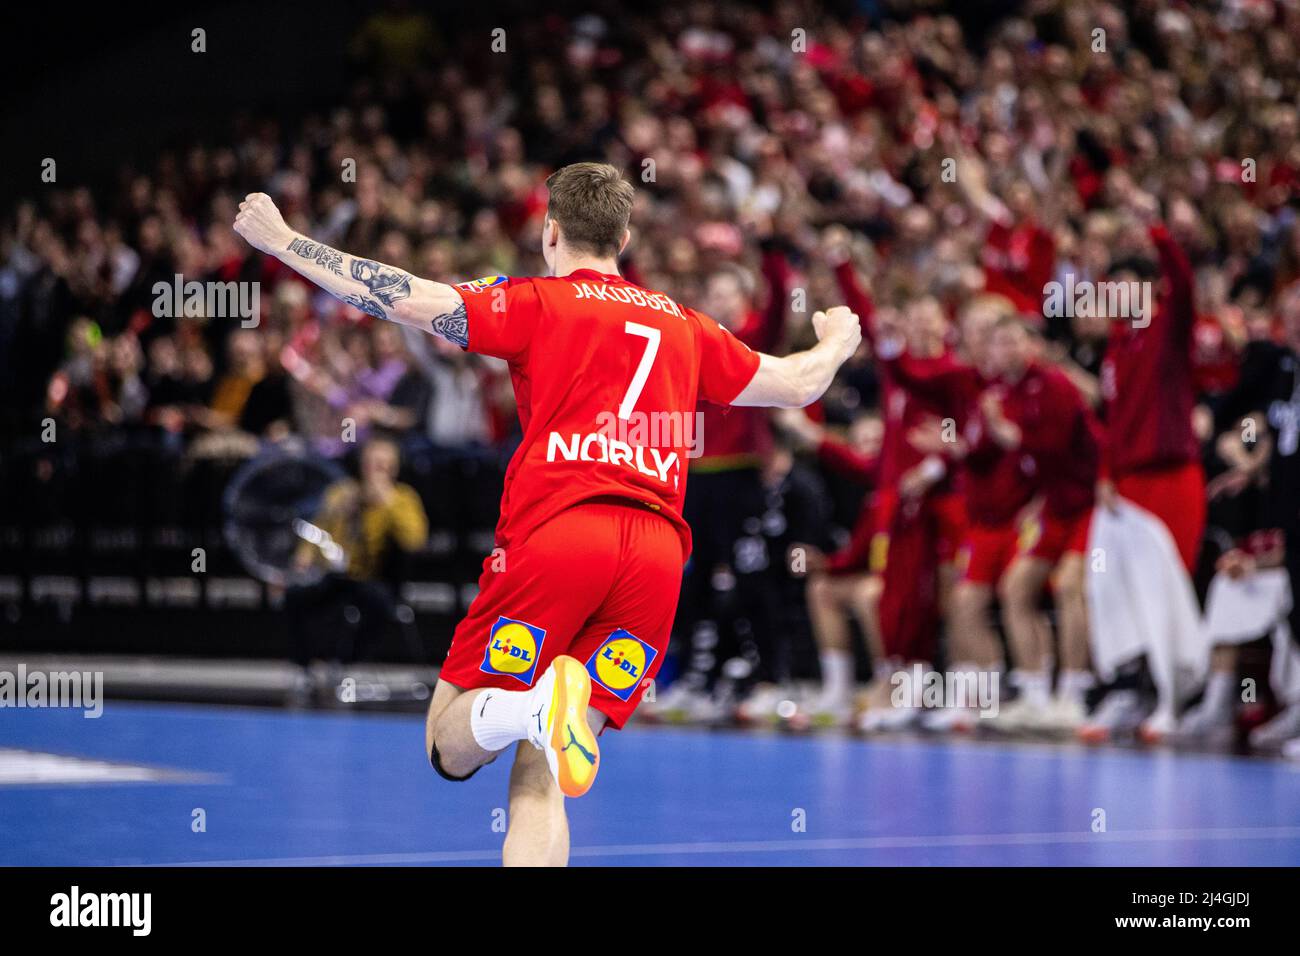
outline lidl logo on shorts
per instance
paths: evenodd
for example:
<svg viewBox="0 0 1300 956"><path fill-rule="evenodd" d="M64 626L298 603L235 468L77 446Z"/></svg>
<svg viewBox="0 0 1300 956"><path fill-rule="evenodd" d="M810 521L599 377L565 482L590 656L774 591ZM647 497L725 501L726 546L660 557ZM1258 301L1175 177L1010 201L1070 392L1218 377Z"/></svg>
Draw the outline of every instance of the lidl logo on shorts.
<svg viewBox="0 0 1300 956"><path fill-rule="evenodd" d="M527 685L531 686L546 633L545 629L523 622L501 616L491 628L483 662L479 669L485 673L511 676Z"/></svg>
<svg viewBox="0 0 1300 956"><path fill-rule="evenodd" d="M1029 554L1037 545L1042 537L1043 528L1041 517L1030 517L1023 522L1018 532L1017 551L1021 554Z"/></svg>
<svg viewBox="0 0 1300 956"><path fill-rule="evenodd" d="M884 573L887 563L890 539L888 533L878 532L871 537L869 545L868 566L869 571L874 574Z"/></svg>
<svg viewBox="0 0 1300 956"><path fill-rule="evenodd" d="M655 649L622 628L613 632L590 657L586 666L591 677L621 700L629 700L646 674L657 653Z"/></svg>
<svg viewBox="0 0 1300 956"><path fill-rule="evenodd" d="M480 293L484 290L508 281L508 277L501 275L491 275L457 284L457 288L467 292L476 293Z"/></svg>

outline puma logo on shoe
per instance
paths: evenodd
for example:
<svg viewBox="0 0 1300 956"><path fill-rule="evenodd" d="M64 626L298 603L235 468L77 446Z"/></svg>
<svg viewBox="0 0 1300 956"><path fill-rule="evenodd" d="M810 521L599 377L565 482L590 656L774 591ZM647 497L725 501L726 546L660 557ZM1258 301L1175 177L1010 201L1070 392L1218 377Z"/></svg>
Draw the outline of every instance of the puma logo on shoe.
<svg viewBox="0 0 1300 956"><path fill-rule="evenodd" d="M569 742L562 748L561 752L567 751L570 746L576 746L589 763L594 765L596 761L595 755L586 749L578 742L574 733L570 725L566 724L566 729L570 738Z"/></svg>

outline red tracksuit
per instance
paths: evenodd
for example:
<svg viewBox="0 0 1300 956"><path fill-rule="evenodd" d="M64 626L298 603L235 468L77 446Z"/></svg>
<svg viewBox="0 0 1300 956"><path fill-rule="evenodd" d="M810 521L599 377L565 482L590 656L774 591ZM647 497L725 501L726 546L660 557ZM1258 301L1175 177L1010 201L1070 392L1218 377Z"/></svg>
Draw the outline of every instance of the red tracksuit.
<svg viewBox="0 0 1300 956"><path fill-rule="evenodd" d="M1099 431L1094 416L1076 387L1060 369L1032 362L1018 381L997 387L1005 415L1021 429L1021 442L1015 453L1029 457L1044 499L1041 514L1022 531L1017 553L1056 563L1066 551L1085 551L1100 461Z"/></svg>
<svg viewBox="0 0 1300 956"><path fill-rule="evenodd" d="M1189 571L1195 563L1205 519L1204 478L1191 418L1194 401L1194 378L1191 341L1194 324L1194 279L1188 258L1162 224L1149 230L1157 249L1166 290L1160 296L1147 327L1138 329L1132 321L1114 320L1101 375L1106 430L1101 471L1114 480L1118 493L1158 516L1168 528Z"/></svg>

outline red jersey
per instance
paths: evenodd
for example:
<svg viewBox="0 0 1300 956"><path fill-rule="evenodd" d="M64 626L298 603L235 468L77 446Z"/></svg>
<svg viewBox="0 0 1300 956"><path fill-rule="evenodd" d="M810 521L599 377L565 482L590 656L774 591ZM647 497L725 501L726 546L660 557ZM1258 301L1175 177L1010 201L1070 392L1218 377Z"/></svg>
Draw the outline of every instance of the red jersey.
<svg viewBox="0 0 1300 956"><path fill-rule="evenodd" d="M1169 290L1154 307L1148 326L1139 328L1130 320L1114 320L1101 372L1101 385L1105 406L1106 441L1103 467L1107 474L1117 478L1138 471L1199 461L1199 447L1191 423L1194 395L1191 339L1194 322L1192 269L1184 253L1162 225L1150 229Z"/></svg>
<svg viewBox="0 0 1300 956"><path fill-rule="evenodd" d="M993 441L987 430L979 406L980 394L993 383L975 368L948 355L932 359L923 359L905 354L885 363L897 381L915 395L924 395L942 408L944 417L952 418L970 448L961 463L960 482L969 518L980 525L994 527L1009 524L1036 493L1036 467L1030 455L1020 451L1009 452Z"/></svg>
<svg viewBox="0 0 1300 956"><path fill-rule="evenodd" d="M907 442L907 432L932 417L943 417L944 413L941 403L928 396L912 392L900 383L888 363L879 361L881 406L884 424L879 471L879 485L885 489L897 489L902 475L926 457ZM853 265L847 261L837 265L834 271L847 306L859 316L863 334L879 357L879 343L875 334L874 303L869 294L859 284ZM931 494L951 491L951 480L946 476L931 490Z"/></svg>
<svg viewBox="0 0 1300 956"><path fill-rule="evenodd" d="M699 399L727 406L751 381L759 365L758 355L707 316L681 306L665 294L645 290L617 276L581 269L565 277L525 278L489 277L458 285L466 306L469 350L508 361L524 436L507 469L496 538L501 548L522 540L551 517L584 500L611 495L637 500L660 512L678 528L684 555L690 552L690 531L681 514L687 474L686 457L693 439L693 412Z"/></svg>
<svg viewBox="0 0 1300 956"><path fill-rule="evenodd" d="M1018 381L997 387L1004 414L1021 429L1021 443L1013 454L1030 456L1044 497L1043 508L1052 517L1073 517L1092 507L1100 462L1099 430L1091 411L1074 383L1059 369L1033 362Z"/></svg>

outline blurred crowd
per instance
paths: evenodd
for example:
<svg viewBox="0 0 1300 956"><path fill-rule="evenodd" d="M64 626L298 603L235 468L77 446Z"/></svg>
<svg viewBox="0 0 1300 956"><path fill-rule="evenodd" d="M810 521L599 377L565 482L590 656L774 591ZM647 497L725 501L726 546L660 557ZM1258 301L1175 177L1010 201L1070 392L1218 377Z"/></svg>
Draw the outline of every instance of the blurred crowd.
<svg viewBox="0 0 1300 956"><path fill-rule="evenodd" d="M798 681L869 675L878 687L901 665L880 632L871 586L828 593L825 574L873 574L869 558L843 558L861 508L885 491L920 500L948 476L844 467L877 459L890 416L878 342L895 327L912 352L971 356L961 320L975 305L1028 323L1036 361L1066 371L1104 429L1107 317L1044 315L1047 283L1105 279L1122 263L1158 283L1156 222L1191 266L1195 309L1186 342L1194 389L1191 422L1208 476L1209 526L1188 567L1202 595L1224 554L1236 571L1251 565L1266 517L1268 445L1236 442L1242 416L1225 413L1225 396L1240 396L1242 364L1260 344L1286 348L1285 301L1300 272L1297 184L1300 180L1300 4L1286 0L1219 0L1211 3L1026 0L1007 16L975 24L928 2L828 6L796 0L757 6L726 1L568 18L540 13L506 27L504 51L488 36L444 35L435 17L397 4L363 24L350 51L352 76L337 108L285 124L258 118L122 175L113 191L57 187L5 213L0 230L0 366L7 433L26 437L47 417L74 434L136 429L183 456L251 457L267 444L293 439L340 458L372 432L398 435L407 454L498 454L518 432L506 368L432 338L415 337L346 307L250 249L230 230L240 199L254 189L271 193L294 229L335 247L442 281L539 272L546 175L569 161L614 162L638 188L625 273L782 352L811 343L810 314L857 291L874 303L869 342L809 416L724 422L704 430L705 455L692 468L694 523L705 523L682 607L676 685L646 707L663 720L790 717L859 723L875 697L799 696ZM155 284L184 280L261 283L261 319L253 329L225 316L157 314ZM1300 710L1280 692L1245 716L1219 700L1213 727L1294 711L1272 742L1300 734ZM1070 687L1080 706L1021 721L1019 729L1074 729L1087 723L1094 685L1081 677ZM843 627L866 636L870 660L844 657ZM934 627L950 664L953 621L942 599ZM1238 657L1218 656L1218 672L1235 674ZM1158 387L1140 401L1177 403Z"/></svg>

